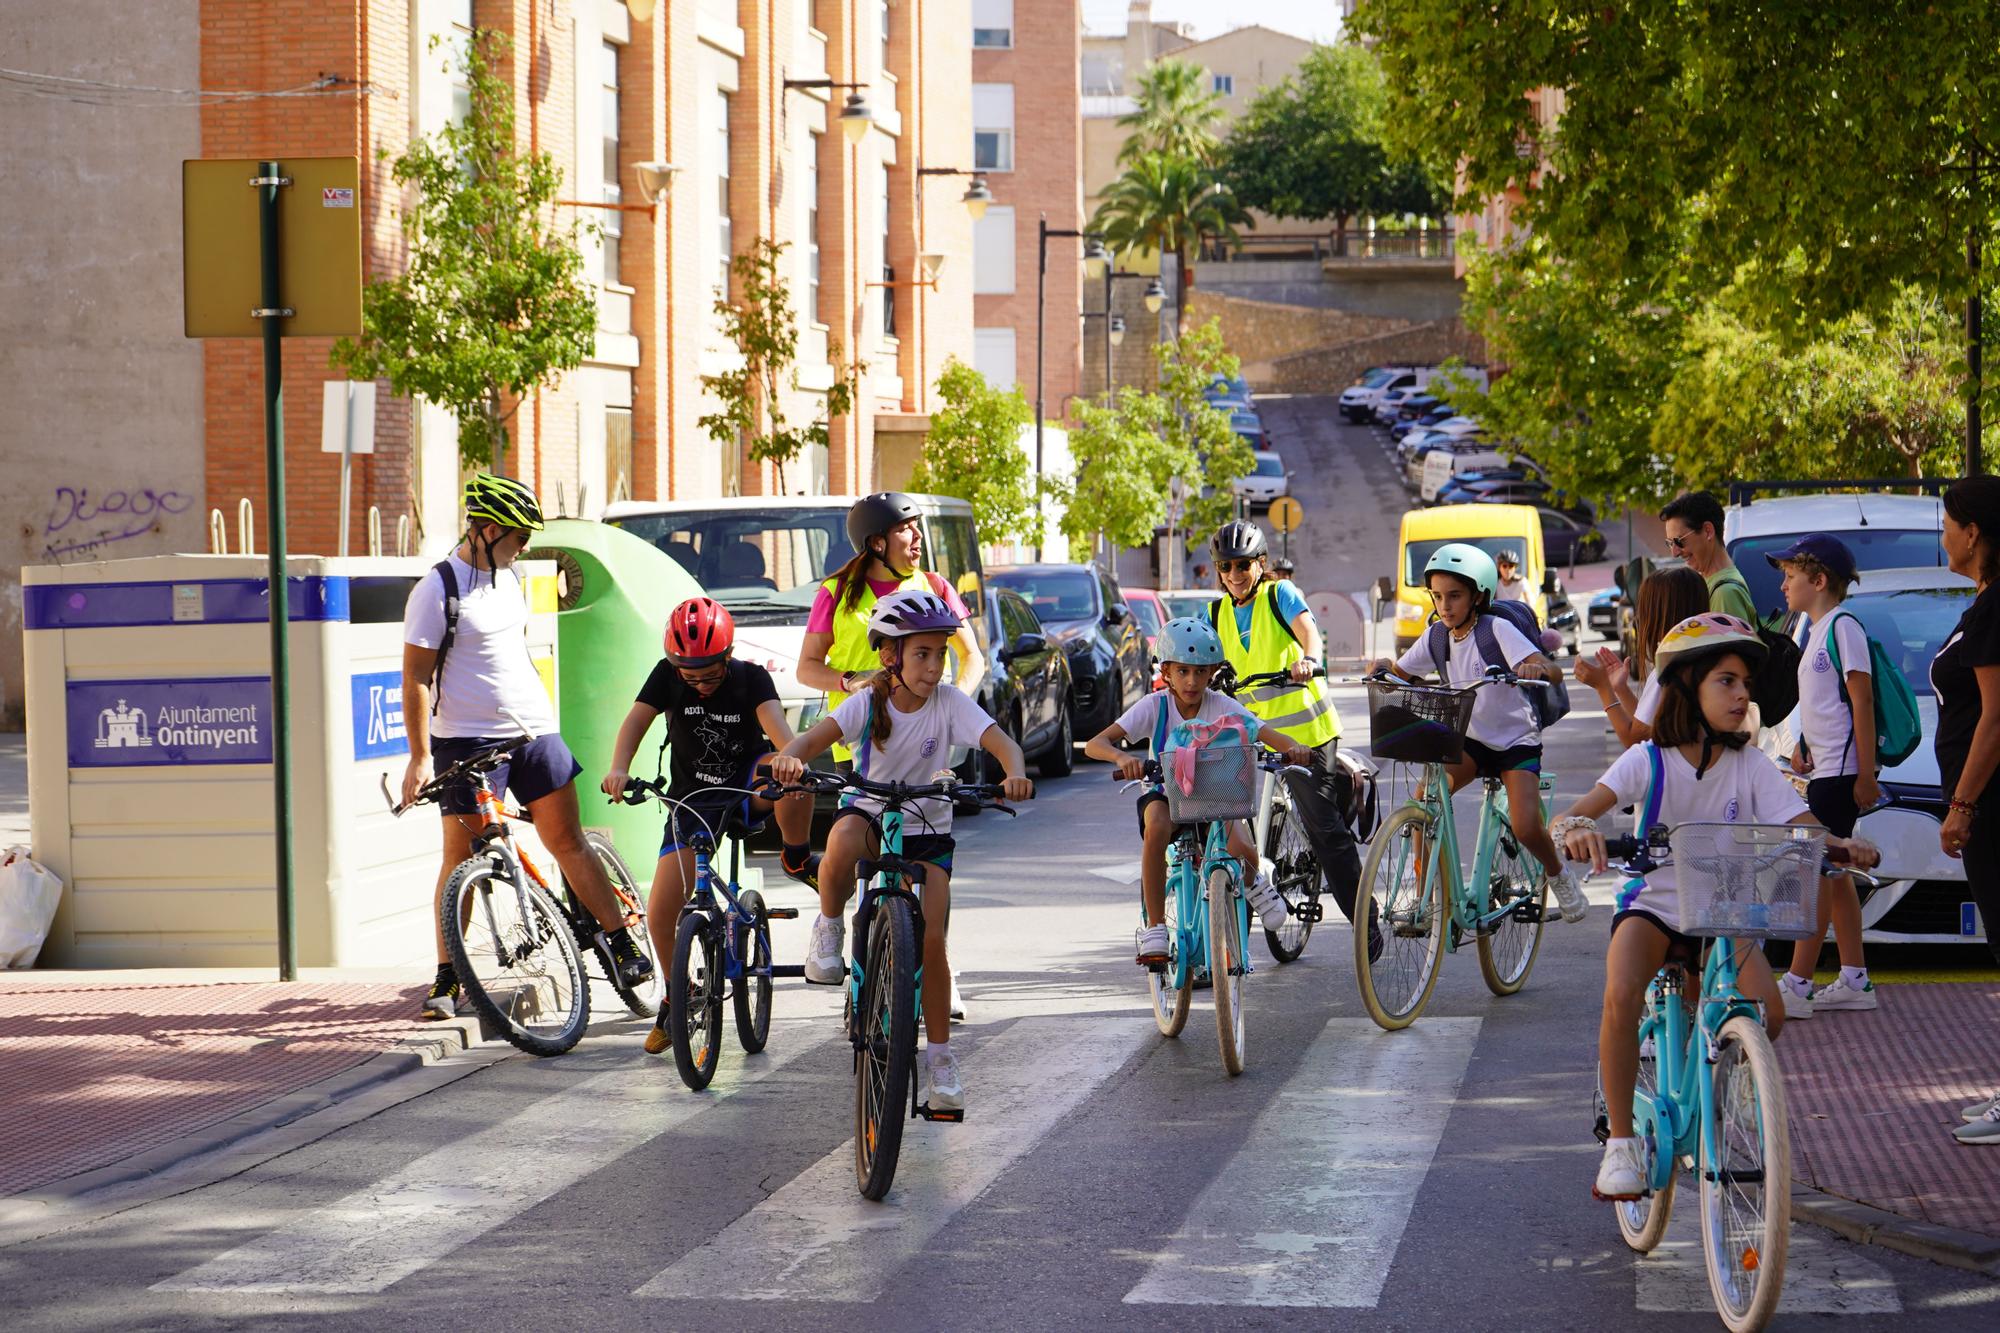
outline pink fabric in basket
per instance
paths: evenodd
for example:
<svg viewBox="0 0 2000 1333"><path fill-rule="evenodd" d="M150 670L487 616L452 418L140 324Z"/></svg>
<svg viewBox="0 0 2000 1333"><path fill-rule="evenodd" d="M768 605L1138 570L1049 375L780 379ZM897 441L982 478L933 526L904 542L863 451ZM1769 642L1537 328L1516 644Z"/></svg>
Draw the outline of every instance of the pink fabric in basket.
<svg viewBox="0 0 2000 1333"><path fill-rule="evenodd" d="M1174 731L1173 779L1185 797L1192 794L1196 778L1196 757L1200 751L1214 744L1221 735L1232 733L1238 738L1232 744L1246 748L1253 742L1248 727L1240 717L1229 716L1212 723L1184 722Z"/></svg>

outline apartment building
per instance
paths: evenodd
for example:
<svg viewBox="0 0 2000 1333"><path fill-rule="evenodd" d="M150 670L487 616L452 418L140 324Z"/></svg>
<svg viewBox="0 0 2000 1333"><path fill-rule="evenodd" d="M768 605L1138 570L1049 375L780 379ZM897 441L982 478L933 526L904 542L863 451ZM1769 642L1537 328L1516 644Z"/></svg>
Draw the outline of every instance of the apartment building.
<svg viewBox="0 0 2000 1333"><path fill-rule="evenodd" d="M1517 211L1547 168L1538 150L1534 150L1526 179L1513 182L1504 193L1488 199L1478 212L1457 215L1452 221L1460 240L1454 254L1455 277L1463 278L1475 249L1506 247L1525 234L1525 224L1516 220ZM1538 88L1526 92L1538 133L1545 138L1552 133L1566 107L1566 92L1559 88ZM1462 188L1462 177L1456 184Z"/></svg>
<svg viewBox="0 0 2000 1333"><path fill-rule="evenodd" d="M857 411L834 421L829 447L786 470L787 490L869 490L884 474L884 455L913 459L945 358L973 358L973 243L961 180L920 173L924 164L961 166L973 141L968 0L160 0L109 22L81 22L74 0L19 0L0 8L0 44L31 77L0 84L9 137L0 166L0 242L13 298L0 304L0 390L10 405L0 449L14 469L0 572L0 660L19 661L20 565L206 548L207 513L265 497L260 350L253 340L188 341L181 329L180 161L190 158L356 155L366 276L393 274L405 258L393 158L464 111L466 94L448 54L478 26L508 35L520 147L552 154L563 175L559 219L592 219L604 230L580 242L601 318L587 363L520 402L512 418L508 469L537 486L549 508L591 514L616 492L643 498L773 492L780 477L702 432L703 376L731 362L712 308L731 258L762 236L780 241L801 335L798 386L784 404L792 421L811 418L833 378L832 348L860 365ZM456 530L457 432L448 413L391 397L379 385L374 452L354 461L350 549L365 550L365 514L375 506L389 534L409 515L426 552L443 548ZM339 459L320 452L321 385L330 378L330 339L296 338L284 350L289 536L294 551L336 550ZM642 203L635 167L669 162L671 189L653 210L593 206ZM0 715L19 714L19 673L1 672Z"/></svg>

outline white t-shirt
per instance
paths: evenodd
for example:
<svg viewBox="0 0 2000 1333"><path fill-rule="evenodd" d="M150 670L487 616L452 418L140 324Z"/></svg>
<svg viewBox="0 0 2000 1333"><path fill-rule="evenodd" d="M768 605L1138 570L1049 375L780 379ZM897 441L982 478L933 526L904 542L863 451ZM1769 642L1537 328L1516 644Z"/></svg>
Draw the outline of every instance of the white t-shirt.
<svg viewBox="0 0 2000 1333"><path fill-rule="evenodd" d="M507 714L514 713L533 736L556 731L555 719L548 694L532 662L524 636L529 613L523 578L517 570L477 571L454 554L448 558L459 588L459 613L453 641L444 658L443 675L429 734L445 738L508 737L519 733ZM444 589L436 569L431 569L417 582L406 604L404 642L433 650L441 645L445 630Z"/></svg>
<svg viewBox="0 0 2000 1333"><path fill-rule="evenodd" d="M1873 673L1865 629L1854 615L1836 611L1811 628L1798 670L1800 730L1813 762L1810 777L1818 779L1859 773L1858 758L1853 749L1853 715L1840 690L1847 672ZM1840 670L1834 670L1833 652L1828 643L1830 635L1837 647Z"/></svg>
<svg viewBox="0 0 2000 1333"><path fill-rule="evenodd" d="M1662 784L1658 818L1667 827L1690 822L1784 824L1807 812L1807 805L1774 762L1760 750L1748 745L1740 750L1719 749L1710 769L1697 781L1694 766L1675 748L1661 746ZM1635 819L1642 816L1650 776L1649 745L1636 745L1627 749L1597 781L1612 792L1619 806L1635 806ZM1655 916L1673 930L1679 926L1675 870L1671 865L1650 873L1642 888L1620 887L1618 910L1637 907Z"/></svg>
<svg viewBox="0 0 2000 1333"><path fill-rule="evenodd" d="M1528 603L1530 599L1525 578L1517 577L1511 580L1502 579L1499 583L1495 596L1495 601L1514 601Z"/></svg>
<svg viewBox="0 0 2000 1333"><path fill-rule="evenodd" d="M1540 742L1533 708L1524 690L1535 688L1494 685L1478 690L1467 733L1469 738L1497 751ZM1448 685L1464 688L1485 679L1488 663L1478 647L1476 633L1467 633L1462 640L1447 633L1449 663L1443 677ZM1487 617L1505 659L1512 669L1541 651L1510 622L1500 617ZM1431 635L1427 628L1397 663L1402 670L1413 675L1427 674L1437 670L1429 649Z"/></svg>
<svg viewBox="0 0 2000 1333"><path fill-rule="evenodd" d="M1206 691L1194 718L1184 718L1167 690L1161 689L1145 696L1118 718L1115 724L1131 739L1144 739L1150 748L1158 735L1162 709L1166 710L1167 749L1175 748L1171 743L1172 732L1184 722L1210 724L1234 716L1243 718L1253 741L1263 724L1239 702L1214 690Z"/></svg>
<svg viewBox="0 0 2000 1333"><path fill-rule="evenodd" d="M829 715L841 726L843 742L854 749L855 773L873 781L924 784L934 781L939 771L948 767L953 746L975 747L994 721L973 699L950 684L940 683L918 711L904 712L889 704L891 724L889 740L879 745L862 741L869 728L872 691L864 690L846 699ZM904 806L904 836L951 833L952 803L941 799L928 799ZM870 795L850 793L842 802L879 813L883 801Z"/></svg>

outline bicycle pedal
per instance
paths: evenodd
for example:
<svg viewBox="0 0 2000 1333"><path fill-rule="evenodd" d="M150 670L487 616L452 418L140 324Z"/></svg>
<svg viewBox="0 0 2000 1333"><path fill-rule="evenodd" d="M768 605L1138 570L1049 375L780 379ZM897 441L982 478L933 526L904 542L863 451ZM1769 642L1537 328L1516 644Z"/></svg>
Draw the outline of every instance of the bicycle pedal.
<svg viewBox="0 0 2000 1333"><path fill-rule="evenodd" d="M927 1102L917 1106L917 1115L926 1121L949 1123L962 1123L964 1119L964 1109L933 1110Z"/></svg>
<svg viewBox="0 0 2000 1333"><path fill-rule="evenodd" d="M799 909L795 907L789 908L767 908L765 915L768 920L793 920L799 918Z"/></svg>

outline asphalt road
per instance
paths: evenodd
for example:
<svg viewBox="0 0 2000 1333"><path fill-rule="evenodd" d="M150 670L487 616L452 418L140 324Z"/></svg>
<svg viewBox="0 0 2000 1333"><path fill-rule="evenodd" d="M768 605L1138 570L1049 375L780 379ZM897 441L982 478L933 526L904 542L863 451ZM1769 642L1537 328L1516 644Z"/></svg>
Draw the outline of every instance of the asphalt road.
<svg viewBox="0 0 2000 1333"><path fill-rule="evenodd" d="M1595 884L1590 921L1553 926L1522 994L1491 997L1469 952L1449 956L1427 1015L1406 1033L1378 1032L1359 1007L1345 926L1323 925L1299 963L1278 968L1257 943L1247 984L1249 1069L1238 1079L1223 1074L1205 991L1178 1040L1157 1035L1131 954L1138 864L1130 802L1100 765L1084 763L1011 820L991 813L962 823L951 948L972 1012L956 1033L970 1105L963 1125L912 1124L894 1190L880 1205L861 1201L851 1183L851 1056L837 1033L837 995L781 982L769 1050L753 1058L730 1046L710 1092L688 1093L667 1058L643 1055L641 1023L604 1021L567 1057L484 1060L463 1077L255 1163L196 1164L168 1195L110 1215L0 1231L0 1282L10 1327L37 1329L327 1327L911 1329L1080 1328L1713 1329L1689 1189L1664 1247L1644 1260L1624 1250L1609 1212L1587 1193L1599 1151L1590 1134L1594 1039L1610 883ZM1964 1330L2000 1318L2000 1284L1796 1226L1780 1326ZM1564 796L1585 787L1611 756L1600 718L1575 714L1549 740ZM1332 541L1321 558L1370 569L1383 555ZM778 924L781 961L803 954L804 921ZM1351 687L1338 695L1352 742L1366 722ZM807 906L805 891L771 877L775 902Z"/></svg>

